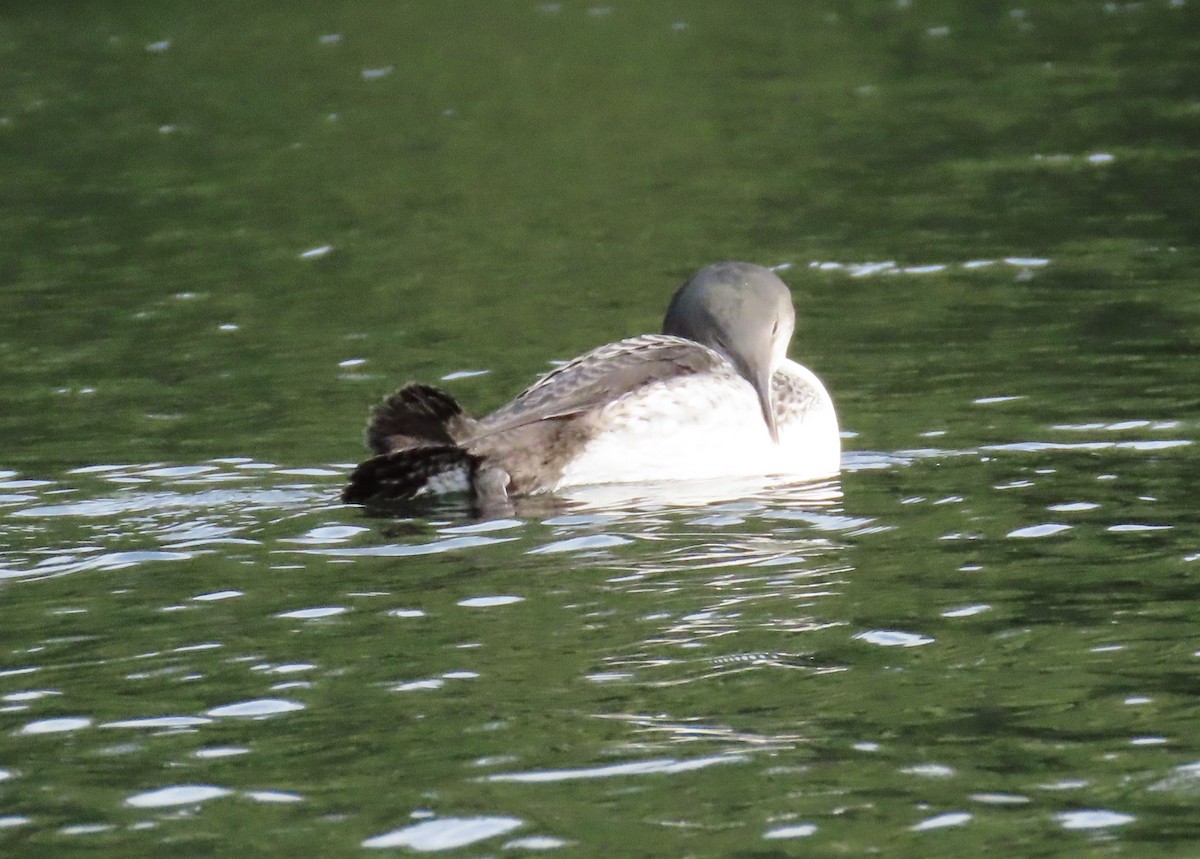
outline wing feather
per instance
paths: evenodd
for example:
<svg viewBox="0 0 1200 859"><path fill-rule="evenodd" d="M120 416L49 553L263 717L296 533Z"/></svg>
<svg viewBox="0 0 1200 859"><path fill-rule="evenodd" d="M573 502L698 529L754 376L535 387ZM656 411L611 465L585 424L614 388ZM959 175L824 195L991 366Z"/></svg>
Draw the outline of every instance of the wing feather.
<svg viewBox="0 0 1200 859"><path fill-rule="evenodd" d="M669 335L644 335L607 344L574 359L544 376L506 405L479 421L471 441L542 421L573 416L600 407L649 383L723 368L732 373L737 371L719 353L693 341Z"/></svg>

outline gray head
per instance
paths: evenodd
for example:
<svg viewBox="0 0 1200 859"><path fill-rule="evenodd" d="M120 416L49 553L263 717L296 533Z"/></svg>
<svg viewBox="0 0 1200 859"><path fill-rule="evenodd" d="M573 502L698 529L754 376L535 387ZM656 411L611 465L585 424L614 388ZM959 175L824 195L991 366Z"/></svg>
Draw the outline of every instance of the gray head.
<svg viewBox="0 0 1200 859"><path fill-rule="evenodd" d="M771 392L771 379L776 368L785 360L795 324L795 314L789 289L770 269L746 262L721 262L702 268L678 289L669 304L663 324L663 333L688 338L720 352L755 389L772 438L779 441Z"/></svg>

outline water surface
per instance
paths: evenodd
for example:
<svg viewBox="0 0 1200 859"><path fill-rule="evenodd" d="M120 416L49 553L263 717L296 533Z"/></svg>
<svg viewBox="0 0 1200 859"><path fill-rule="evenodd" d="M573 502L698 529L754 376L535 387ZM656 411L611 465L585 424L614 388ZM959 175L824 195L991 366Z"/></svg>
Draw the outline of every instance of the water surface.
<svg viewBox="0 0 1200 859"><path fill-rule="evenodd" d="M23 856L351 855L445 851L454 855L958 855L989 848L1011 855L1190 855L1200 834L1195 625L1200 536L1194 501L1200 313L1196 291L1197 6L1167 0L1137 4L1058 3L1047 9L940 3L699 4L249 5L220 10L184 4L28 5L0 15L0 375L0 845ZM697 487L590 505L529 501L506 518L478 520L455 501L381 519L337 503L370 404L409 378L441 384L475 411L497 406L557 360L617 337L655 329L672 288L699 265L728 257L776 266L794 291L801 321L792 352L829 384L846 430L845 472L834 486L715 493Z"/></svg>

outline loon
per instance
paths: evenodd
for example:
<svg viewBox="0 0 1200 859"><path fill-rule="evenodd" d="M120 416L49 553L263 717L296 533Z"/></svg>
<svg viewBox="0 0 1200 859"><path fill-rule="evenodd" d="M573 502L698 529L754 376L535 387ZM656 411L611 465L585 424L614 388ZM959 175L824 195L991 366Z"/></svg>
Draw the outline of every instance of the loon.
<svg viewBox="0 0 1200 859"><path fill-rule="evenodd" d="M470 418L451 394L423 384L409 383L374 408L365 439L375 455L357 466L341 496L346 503L373 505L450 492L465 492L482 505L504 503L511 497L552 493L591 485L767 476L800 482L836 476L840 463L840 437L833 402L816 374L786 357L796 321L790 291L771 269L745 262L721 262L704 267L679 287L667 307L661 334L636 336L598 347L549 372L507 404L483 418Z"/></svg>

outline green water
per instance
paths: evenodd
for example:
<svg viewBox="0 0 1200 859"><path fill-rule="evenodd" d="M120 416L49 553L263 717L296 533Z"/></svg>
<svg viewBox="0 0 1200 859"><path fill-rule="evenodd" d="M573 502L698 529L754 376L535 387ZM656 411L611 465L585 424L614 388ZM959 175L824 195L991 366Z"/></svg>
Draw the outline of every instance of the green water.
<svg viewBox="0 0 1200 859"><path fill-rule="evenodd" d="M824 2L804 3L8 4L0 13L0 772L0 853L24 856L348 856L422 849L458 855L753 856L1195 855L1200 787L1200 533L1196 505L1200 301L1195 286L1200 188L1200 16L1196 2L1000 4ZM529 504L510 520L476 522L454 504L390 522L336 503L370 403L409 378L442 384L475 411L499 405L550 365L599 343L656 328L670 290L699 265L730 257L781 267L801 317L792 353L827 381L848 436L839 502L819 506L793 491L700 505L646 504L599 510Z"/></svg>

